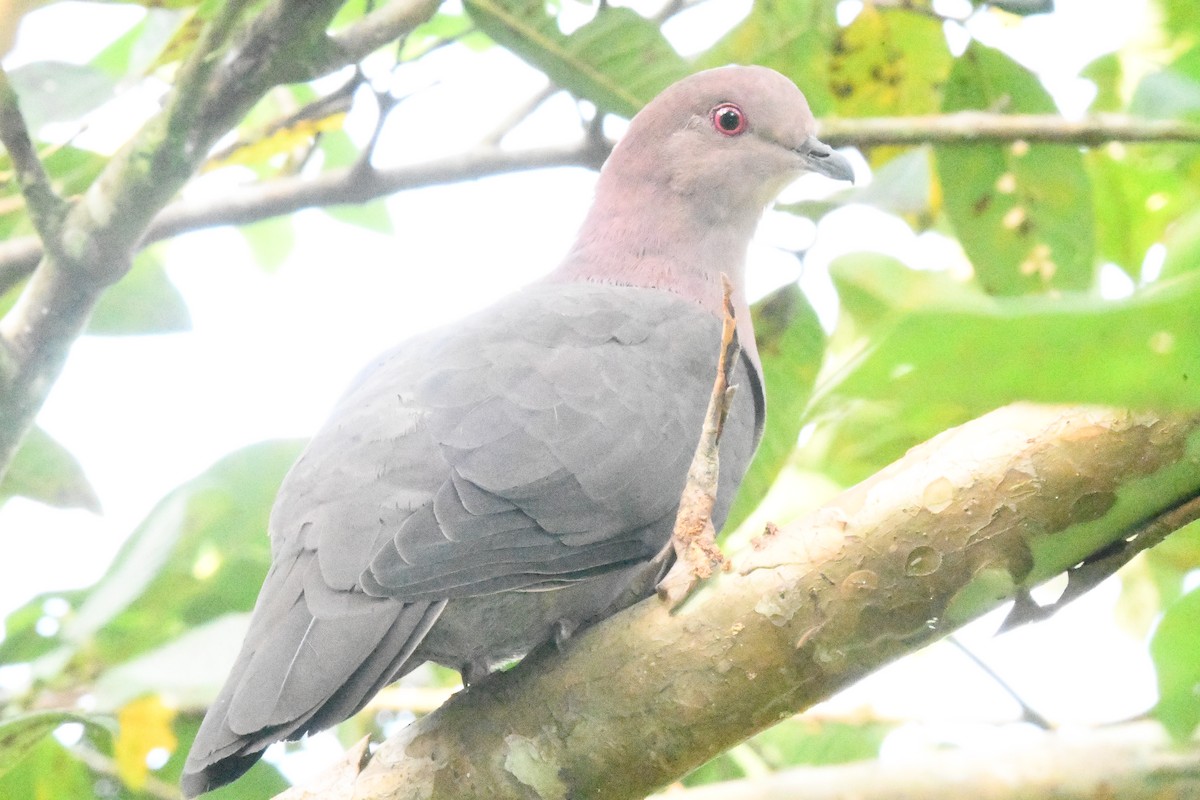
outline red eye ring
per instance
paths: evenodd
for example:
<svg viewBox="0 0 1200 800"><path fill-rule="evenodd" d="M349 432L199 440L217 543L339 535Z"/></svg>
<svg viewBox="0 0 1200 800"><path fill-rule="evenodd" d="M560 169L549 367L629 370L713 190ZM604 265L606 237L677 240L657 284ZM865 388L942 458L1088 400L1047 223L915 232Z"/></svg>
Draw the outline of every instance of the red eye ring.
<svg viewBox="0 0 1200 800"><path fill-rule="evenodd" d="M713 108L711 118L714 129L722 135L731 137L739 135L747 129L748 124L745 114L739 106L733 103L723 103Z"/></svg>

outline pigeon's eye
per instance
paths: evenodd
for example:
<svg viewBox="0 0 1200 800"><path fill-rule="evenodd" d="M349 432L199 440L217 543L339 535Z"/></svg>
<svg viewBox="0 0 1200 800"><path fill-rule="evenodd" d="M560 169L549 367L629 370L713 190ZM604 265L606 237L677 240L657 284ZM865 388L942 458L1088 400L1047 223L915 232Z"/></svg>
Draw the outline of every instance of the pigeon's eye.
<svg viewBox="0 0 1200 800"><path fill-rule="evenodd" d="M747 126L746 116L740 107L731 103L725 103L715 107L712 112L712 119L715 129L720 133L727 136L736 136L744 132Z"/></svg>

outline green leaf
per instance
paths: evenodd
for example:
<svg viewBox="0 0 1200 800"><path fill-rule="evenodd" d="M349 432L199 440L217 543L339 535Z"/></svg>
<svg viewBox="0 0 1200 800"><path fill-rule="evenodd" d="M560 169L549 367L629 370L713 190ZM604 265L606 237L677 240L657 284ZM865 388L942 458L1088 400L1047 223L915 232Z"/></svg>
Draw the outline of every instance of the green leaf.
<svg viewBox="0 0 1200 800"><path fill-rule="evenodd" d="M36 131L47 123L77 120L87 113L99 107L113 97L116 83L110 75L89 66L53 61L29 63L10 72L9 78L18 96L22 112L31 131Z"/></svg>
<svg viewBox="0 0 1200 800"><path fill-rule="evenodd" d="M1157 603L1154 608L1155 613L1178 600L1183 594L1187 574L1200 567L1200 522L1194 522L1174 532L1162 542L1144 553L1145 571L1153 582ZM1123 574L1133 570L1124 569Z"/></svg>
<svg viewBox="0 0 1200 800"><path fill-rule="evenodd" d="M4 776L38 748L43 739L63 724L76 722L91 726L103 724L92 716L63 711L43 711L26 714L0 722L0 776ZM38 795L13 794L3 791L5 780L0 780L0 797L34 797Z"/></svg>
<svg viewBox="0 0 1200 800"><path fill-rule="evenodd" d="M276 272L288 259L295 249L295 221L293 216L280 216L262 220L239 228L253 254L255 264L261 269L267 272Z"/></svg>
<svg viewBox="0 0 1200 800"><path fill-rule="evenodd" d="M282 440L255 444L226 456L202 475L169 494L138 531L160 526L158 542L147 542L147 550L166 544L165 559L149 573L150 579L123 611L97 632L96 651L105 663L116 663L162 644L196 626L230 612L251 610L271 560L266 524L280 483L301 449L302 441ZM120 556L101 584L116 578L122 567ZM149 561L128 566L131 572L153 564ZM182 505L184 514L176 516L175 509Z"/></svg>
<svg viewBox="0 0 1200 800"><path fill-rule="evenodd" d="M86 596L86 590L73 590L64 592L44 593L9 614L4 620L5 638L0 643L0 664L11 664L32 662L62 648L62 642L58 635L40 635L37 630L38 623L44 618L51 620L58 626L58 618L47 613L47 608L65 603L67 609L79 607Z"/></svg>
<svg viewBox="0 0 1200 800"><path fill-rule="evenodd" d="M775 769L801 765L816 766L840 764L877 757L884 738L896 726L892 723L878 722L867 722L863 724L851 724L833 721L817 721L800 718L793 718L769 729L751 740L751 745L769 766Z"/></svg>
<svg viewBox="0 0 1200 800"><path fill-rule="evenodd" d="M843 305L869 346L821 389L821 393L902 403L907 412L934 404L956 403L976 414L1019 399L1056 403L1092 403L1131 408L1200 408L1200 382L1195 354L1200 351L1200 327L1195 324L1196 309L1200 307L1200 272L1157 283L1122 301L1107 301L1086 294L1061 297L994 298L975 293L940 274L915 273L887 257L861 254L838 259L831 268Z"/></svg>
<svg viewBox="0 0 1200 800"><path fill-rule="evenodd" d="M1200 34L1200 20L1197 16L1194 0L1157 0L1157 5L1162 9L1164 16L1164 26L1167 31L1177 35Z"/></svg>
<svg viewBox="0 0 1200 800"><path fill-rule="evenodd" d="M57 800L61 798L95 798L94 778L88 769L54 738L43 736L6 772L0 776L0 797Z"/></svg>
<svg viewBox="0 0 1200 800"><path fill-rule="evenodd" d="M938 175L943 189L946 211L982 285L988 293L1006 295L1062 290L1084 290L1093 282L1094 227L1091 186L1077 147L1017 142L1011 145L989 144L938 145L935 149ZM999 110L1017 113L1053 113L1055 104L1034 76L1002 53L974 42L955 64L946 88L944 111L951 112L969 109Z"/></svg>
<svg viewBox="0 0 1200 800"><path fill-rule="evenodd" d="M790 718L757 735L747 742L707 763L684 778L683 784L690 787L752 777L743 764L753 764L761 771L800 766L825 766L875 758L885 737L895 726L889 723L868 722L861 725L796 718Z"/></svg>
<svg viewBox="0 0 1200 800"><path fill-rule="evenodd" d="M1200 115L1200 80L1172 68L1149 73L1137 87L1130 102L1129 113L1134 116L1150 119L1170 119Z"/></svg>
<svg viewBox="0 0 1200 800"><path fill-rule="evenodd" d="M1163 240L1166 250L1166 254L1162 269L1162 279L1167 279L1200 270L1200 208L1191 212L1175 222L1169 227Z"/></svg>
<svg viewBox="0 0 1200 800"><path fill-rule="evenodd" d="M875 170L871 182L863 186L855 186L844 189L824 200L808 200L787 204L776 204L775 209L805 217L815 222L832 211L851 204L864 204L902 217L917 230L930 227L934 202L932 152L928 145L909 149L884 163Z"/></svg>
<svg viewBox="0 0 1200 800"><path fill-rule="evenodd" d="M133 335L171 333L190 330L191 318L185 301L166 273L161 248L153 247L139 252L129 273L102 294L89 323L87 333L94 335Z"/></svg>
<svg viewBox="0 0 1200 800"><path fill-rule="evenodd" d="M1098 256L1101 260L1114 262L1135 280L1140 280L1142 265L1149 247L1163 239L1164 233L1180 215L1185 215L1200 203L1200 185L1193 175L1200 163L1194 147L1165 145L1152 148L1129 148L1117 146L1092 150L1084 156L1094 188Z"/></svg>
<svg viewBox="0 0 1200 800"><path fill-rule="evenodd" d="M78 508L100 513L100 502L78 462L70 452L39 427L34 427L25 438L9 469L0 482L0 505L11 496L23 496L59 508L69 509Z"/></svg>
<svg viewBox="0 0 1200 800"><path fill-rule="evenodd" d="M147 9L144 17L124 34L115 40L92 59L90 65L117 80L143 73L156 63L163 51L192 15L191 10L152 7Z"/></svg>
<svg viewBox="0 0 1200 800"><path fill-rule="evenodd" d="M708 68L732 63L768 66L788 76L802 88L814 113L820 116L832 110L835 102L829 86L829 54L833 40L839 29L836 21L834 4L819 0L756 0L750 15L697 60L697 68Z"/></svg>
<svg viewBox="0 0 1200 800"><path fill-rule="evenodd" d="M555 19L547 14L543 0L465 0L464 5L477 25L494 40L545 73L551 80L579 97L595 103L600 110L630 117L663 89L689 73L688 66L663 37L656 24L629 9L603 5L592 20L568 36L561 32Z"/></svg>
<svg viewBox="0 0 1200 800"><path fill-rule="evenodd" d="M472 18L466 13L446 13L440 10L427 22L419 26L404 39L400 61L413 61L446 41L452 41L475 52L481 52L494 47L493 42L476 28Z"/></svg>
<svg viewBox="0 0 1200 800"><path fill-rule="evenodd" d="M1093 81L1097 89L1097 95L1093 100L1089 109L1092 113L1105 112L1118 112L1124 110L1124 103L1121 94L1121 88L1124 71L1120 57L1117 53L1109 53L1094 60L1081 71L1080 77Z"/></svg>
<svg viewBox="0 0 1200 800"><path fill-rule="evenodd" d="M249 625L249 613L230 613L186 631L174 640L108 670L97 679L92 692L98 711L114 711L135 698L151 692L163 693L171 698L173 703L183 708L203 708L213 701L227 677Z"/></svg>
<svg viewBox="0 0 1200 800"><path fill-rule="evenodd" d="M768 412L763 438L739 489L726 521L725 530L732 531L750 514L766 494L795 449L805 410L824 354L825 336L815 312L797 285L791 283L756 304L753 311L758 347L763 369Z"/></svg>
<svg viewBox="0 0 1200 800"><path fill-rule="evenodd" d="M94 180L107 163L107 159L93 152L66 145L51 147L38 144L38 150L55 192L69 198L82 193ZM17 182L13 177L13 169L8 153L0 153L0 239L10 239L20 236L32 236L34 232L27 215L27 210Z"/></svg>
<svg viewBox="0 0 1200 800"><path fill-rule="evenodd" d="M1164 614L1150 641L1150 654L1157 672L1159 699L1153 713L1173 737L1179 740L1188 739L1200 722L1200 636L1195 635L1200 628L1200 590L1193 590L1171 605Z"/></svg>
<svg viewBox="0 0 1200 800"><path fill-rule="evenodd" d="M231 453L201 475L169 493L129 537L98 584L72 596L61 592L42 594L7 619L5 640L0 643L0 663L11 663L29 652L43 653L47 671L54 671L73 658L85 658L89 674L122 662L172 640L189 629L230 612L250 610L270 562L267 520L278 486L299 451L299 441L267 441ZM39 636L36 627L43 606L49 597L69 598L72 610L62 618L59 631L50 637Z"/></svg>
<svg viewBox="0 0 1200 800"><path fill-rule="evenodd" d="M324 156L322 167L326 170L353 166L360 158L363 153L344 130L323 132L317 146Z"/></svg>
<svg viewBox="0 0 1200 800"><path fill-rule="evenodd" d="M323 210L331 217L341 222L386 235L394 234L394 225L385 200L377 200L363 204L326 206Z"/></svg>
<svg viewBox="0 0 1200 800"><path fill-rule="evenodd" d="M90 186L108 162L107 158L95 152L67 145L57 146L43 158L43 163L56 191L60 194L68 197L80 194Z"/></svg>
<svg viewBox="0 0 1200 800"><path fill-rule="evenodd" d="M373 3L369 0L347 0L341 7L330 22L327 28L332 32L336 32L358 21L371 10Z"/></svg>
<svg viewBox="0 0 1200 800"><path fill-rule="evenodd" d="M898 459L914 446L949 428L962 423L977 415L960 403L949 400L931 399L915 404L906 399L870 401L839 396L835 405L827 405L814 417L817 424L815 434L798 453L798 467L824 476L843 488L860 482Z"/></svg>

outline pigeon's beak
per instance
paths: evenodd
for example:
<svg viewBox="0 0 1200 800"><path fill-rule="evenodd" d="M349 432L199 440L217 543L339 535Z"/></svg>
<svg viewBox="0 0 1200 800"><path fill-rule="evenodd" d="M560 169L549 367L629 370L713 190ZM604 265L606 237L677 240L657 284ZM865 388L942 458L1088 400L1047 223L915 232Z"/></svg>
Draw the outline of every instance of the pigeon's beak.
<svg viewBox="0 0 1200 800"><path fill-rule="evenodd" d="M809 136L796 150L808 170L838 180L846 180L854 183L854 174L853 169L849 161L830 147L813 136Z"/></svg>

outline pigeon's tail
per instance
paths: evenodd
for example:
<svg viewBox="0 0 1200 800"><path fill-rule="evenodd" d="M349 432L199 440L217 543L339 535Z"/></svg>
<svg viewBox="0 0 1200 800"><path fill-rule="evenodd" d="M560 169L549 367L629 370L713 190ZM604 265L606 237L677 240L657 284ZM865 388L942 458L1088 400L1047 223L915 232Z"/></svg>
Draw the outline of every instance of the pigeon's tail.
<svg viewBox="0 0 1200 800"><path fill-rule="evenodd" d="M377 691L419 664L410 657L445 607L445 601L410 603L347 592L337 599L321 592L313 603L296 574L317 569L316 559L302 556L285 577L272 570L253 617L249 633L227 681L206 716L193 743L184 768L182 790L190 798L229 783L250 769L269 744L335 725L360 710ZM267 592L274 580L298 585L298 592Z"/></svg>

